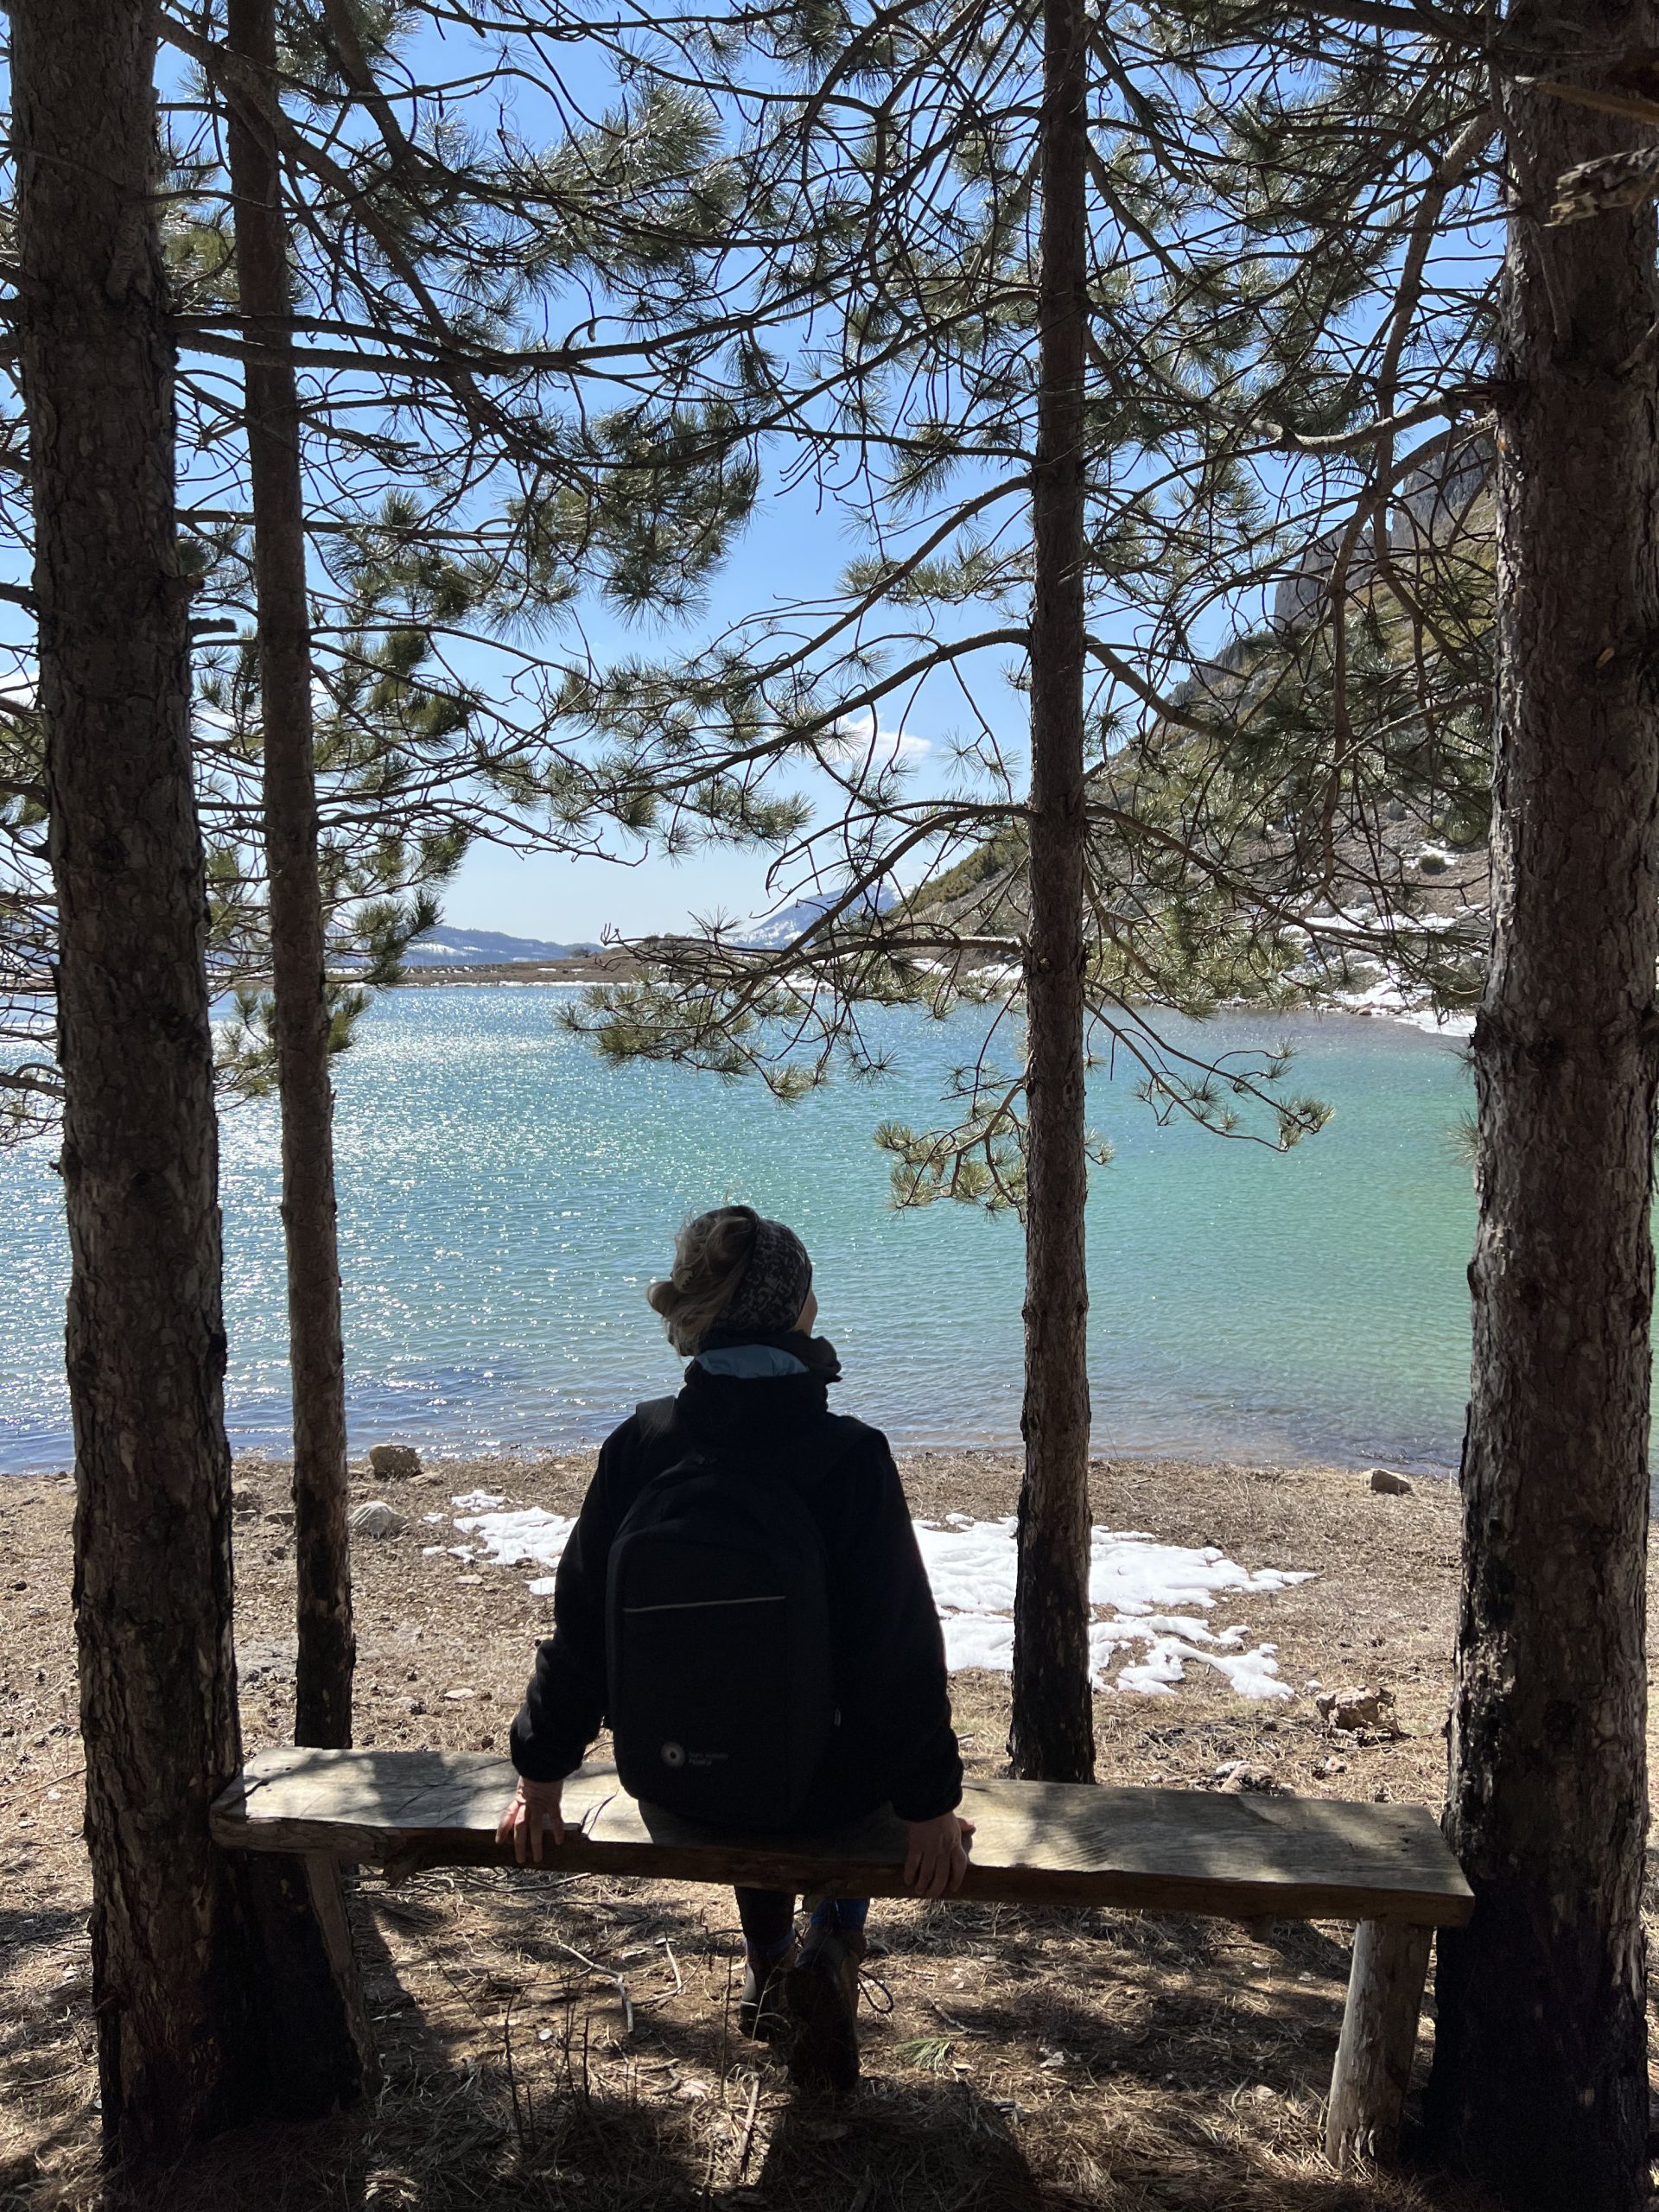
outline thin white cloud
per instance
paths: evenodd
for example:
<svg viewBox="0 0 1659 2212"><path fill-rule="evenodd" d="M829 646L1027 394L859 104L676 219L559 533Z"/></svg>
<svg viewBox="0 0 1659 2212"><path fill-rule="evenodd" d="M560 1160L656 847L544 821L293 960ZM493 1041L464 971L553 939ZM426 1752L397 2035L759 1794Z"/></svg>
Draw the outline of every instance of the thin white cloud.
<svg viewBox="0 0 1659 2212"><path fill-rule="evenodd" d="M840 761L855 762L868 761L873 765L921 757L931 752L931 741L904 731L891 731L880 727L873 712L844 718L833 735L821 742L825 757Z"/></svg>

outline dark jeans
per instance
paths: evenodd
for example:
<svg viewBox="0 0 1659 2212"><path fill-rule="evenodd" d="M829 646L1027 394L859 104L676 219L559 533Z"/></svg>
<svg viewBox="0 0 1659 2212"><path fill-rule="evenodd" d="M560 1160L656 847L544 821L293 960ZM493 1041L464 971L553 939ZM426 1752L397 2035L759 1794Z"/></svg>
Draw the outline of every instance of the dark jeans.
<svg viewBox="0 0 1659 2212"><path fill-rule="evenodd" d="M795 1893L739 1886L734 1891L747 1948L758 1961L766 1961L782 1957L793 1940L796 1903ZM862 1934L869 1907L868 1899L832 1898L823 1900L814 1911L811 1926L849 1935Z"/></svg>

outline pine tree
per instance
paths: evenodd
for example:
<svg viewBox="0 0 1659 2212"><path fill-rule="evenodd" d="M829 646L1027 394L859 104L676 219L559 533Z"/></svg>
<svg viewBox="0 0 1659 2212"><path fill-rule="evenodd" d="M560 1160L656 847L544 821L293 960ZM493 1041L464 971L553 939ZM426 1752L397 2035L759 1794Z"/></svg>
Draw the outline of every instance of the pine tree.
<svg viewBox="0 0 1659 2212"><path fill-rule="evenodd" d="M1027 833L1031 916L1023 962L1027 1028L1025 1470L1019 1508L1011 1756L1014 1773L1063 1782L1093 1780L1094 1745L1090 1630L1089 1404L1084 1210L1087 1185L1085 1114L1085 615L1088 35L1083 0L1045 0L1039 156L1037 443L1033 483L1031 784Z"/></svg>
<svg viewBox="0 0 1659 2212"><path fill-rule="evenodd" d="M540 728L498 730L482 688L459 679L455 647L489 651L562 612L577 578L601 569L625 595L677 588L712 558L747 501L743 470L687 452L677 411L632 407L582 433L492 390L502 375L520 382L521 309L577 270L591 272L644 226L630 192L649 200L650 258L671 273L690 265L719 194L674 197L678 165L703 166L707 142L695 115L665 104L545 155L482 161L442 124L403 124L377 75L421 11L370 12L339 0L319 20L257 0L232 0L222 47L185 34L228 149L228 184L205 141L181 151L188 213L175 221L175 263L219 330L233 328L245 383L249 541L232 511L203 514L201 607L233 604L251 582L256 639L210 668L202 696L232 732L203 749L209 786L228 820L213 870L222 954L235 979L270 960L270 990L240 988L221 1064L240 1090L274 1089L281 1103L295 1451L299 1640L296 1738L334 1745L350 1741L352 1637L343 1372L328 1066L367 1001L362 985L395 980L404 944L437 914L429 895L479 833L580 849L595 836L576 766L559 747L556 683ZM363 305L344 355L304 342L295 287L326 297L356 289ZM388 346L441 352L440 398L403 388L409 367ZM265 897L248 899L248 805L257 804ZM362 436L362 387L390 376L384 428ZM339 970L342 935L368 956L357 980ZM302 406L298 372L337 373ZM341 146L354 149L349 193L341 188ZM251 753L261 771L257 802L245 790ZM296 126L283 101L285 84L303 105ZM317 691L333 709L314 729Z"/></svg>
<svg viewBox="0 0 1659 2212"><path fill-rule="evenodd" d="M791 240L815 226L811 285L843 318L806 389L778 404L785 434L811 452L853 452L847 497L882 550L850 571L831 610L802 610L804 650L723 650L691 667L620 669L594 702L645 787L673 792L701 834L777 837L795 865L834 887L825 915L800 941L759 960L717 929L707 941L645 946L653 980L601 995L577 1019L611 1054L675 1057L726 1073L759 1071L785 1099L824 1077L836 1059L874 1073L859 1009L874 1002L1018 1000L1027 1031L1022 1067L1010 1075L984 1057L960 1075L955 1123L939 1131L882 1128L902 1204L947 1195L1023 1211L1028 1253L1026 1483L1013 1746L1020 1770L1074 1777L1092 1772L1083 1206L1090 1146L1084 1123L1084 1031L1131 1039L1158 1104L1232 1128L1239 1100L1268 1105L1273 1140L1289 1143L1321 1119L1315 1102L1277 1097L1284 1057L1232 1071L1224 1089L1164 1046L1135 997L1200 1005L1224 976L1274 989L1288 963L1281 916L1264 924L1226 880L1168 885L1170 833L1157 814L1175 784L1165 746L1147 792L1129 793L1109 702L1085 708L1084 656L1105 651L1085 624L1105 594L1191 581L1191 558L1169 559L1188 518L1150 512L1133 473L1151 452L1200 438L1210 387L1177 388L1166 428L1099 374L1102 324L1135 368L1163 341L1171 305L1155 265L1135 294L1112 280L1088 182L1086 53L1057 29L1052 55L1070 52L1067 93L1046 100L1040 145L1029 130L1044 73L1026 25L984 10L942 56L926 10L869 26L816 15L786 57L810 70L806 204L779 229ZM966 763L988 788L913 799L874 724L884 702L988 650L1029 653L1031 789L1021 798L1020 752L986 727ZM755 799L757 760L779 780L804 760L841 784L844 808L809 830L784 810L763 824ZM950 862L969 837L1020 885L988 924L953 919ZM868 77L842 118L832 88L854 56L882 85L881 125L868 125ZM933 855L932 882L881 912L877 896L918 853ZM1029 496L1035 530L1022 542L1002 511ZM835 392L827 422L810 411L823 389ZM1139 918L1123 898L1150 875ZM951 620L979 602L983 626Z"/></svg>
<svg viewBox="0 0 1659 2212"><path fill-rule="evenodd" d="M289 332L289 242L272 114L277 105L276 19L271 0L228 0L227 48L244 72L227 122L238 295L245 315L262 330L267 355L245 367L250 494L253 521L261 725L263 839L267 865L274 1046L282 1122L282 1179L292 1408L297 1629L295 1741L341 1749L351 1743L353 1662L345 1380L334 1158L331 1027L312 724L312 664L299 395Z"/></svg>
<svg viewBox="0 0 1659 2212"><path fill-rule="evenodd" d="M1653 333L1659 318L1652 209L1615 207L1569 227L1541 226L1538 209L1560 176L1627 145L1629 126L1529 86L1505 95L1506 149L1513 185L1497 341L1498 612L1493 957L1473 1039L1479 1112L1473 1382L1462 1467L1465 1548L1446 1827L1477 1894L1474 1920L1442 1941L1431 2121L1437 2145L1514 2206L1635 2208L1649 2202L1649 2106L1642 1900L1647 1828L1645 1595L1649 1495L1655 979L1659 957L1659 750L1653 672L1645 645L1659 613ZM1586 52L1652 48L1652 10L1594 5L1538 23L1560 58L1536 74L1568 76Z"/></svg>
<svg viewBox="0 0 1659 2212"><path fill-rule="evenodd" d="M76 1432L76 1617L93 1891L92 1950L104 2130L113 2148L135 2157L168 2157L199 2127L248 2108L257 2069L249 1936L227 1861L209 1840L207 1807L238 1768L239 1743L231 1638L230 1469L219 1399L224 1358L211 1046L203 961L206 909L189 751L188 585L175 556L171 343L154 210L153 16L146 5L29 0L11 14L22 283L30 307L22 344L32 474L47 810L55 887L59 1036L65 1103L62 1160L72 1259L67 1360Z"/></svg>
<svg viewBox="0 0 1659 2212"><path fill-rule="evenodd" d="M283 1861L253 1871L242 1897L207 1838L206 1806L238 1764L206 953L219 981L257 973L269 919L256 867L270 664L257 633L209 656L192 761L188 637L222 630L260 557L243 504L191 515L201 532L181 545L175 527L174 335L191 323L169 298L156 219L152 22L119 10L106 22L20 20L16 49L24 266L34 315L23 365L31 416L36 594L42 619L41 703L7 715L6 859L20 871L3 939L20 992L56 957L74 1284L70 1337L81 1491L77 1593L98 1919L94 1935L106 2126L118 2148L145 2159L270 2101L312 2113L355 2092L366 2070L362 2025L320 1955L306 1886ZM418 887L448 872L475 827L586 844L594 836L581 765L554 741L568 671L536 664L537 714L479 742L487 707L445 657L458 632L487 647L564 604L577 576L601 570L622 598L693 588L751 496L741 455L697 403L638 406L569 425L498 404L477 383L519 372L478 329L445 333L444 389L462 393L468 450L431 469L396 427L411 412L402 392L365 438L344 390L321 444L323 476L342 453L372 463L305 525L327 550L320 749L327 781L318 856L329 939L366 945L378 981L431 910ZM560 230L569 264L588 269L600 251L575 240L581 185L618 209L607 152L632 183L643 142L630 123L521 169L509 264L526 225ZM228 291L211 220L174 226L172 272L210 296ZM228 413L196 365L185 372L188 450L223 451ZM266 1077L269 1003L249 997L228 1058L244 1084ZM482 531L465 506L487 435L501 464ZM672 197L682 151L707 149L696 113L643 196ZM238 351L261 369L269 332L232 306ZM333 1046L362 1001L336 975L328 1001ZM306 570L289 563L288 614L304 630ZM404 377L409 364L353 355L346 372ZM35 843L48 823L56 898L43 898ZM437 242L461 263L477 232L457 222ZM24 1070L26 1101L50 1108L54 1079ZM698 197L692 236L718 219L716 188ZM204 872L193 782L214 837ZM432 337L430 301L396 335ZM191 176L199 199L222 171L215 156ZM330 245L359 243L345 205ZM412 504L397 481L404 467L429 496ZM674 238L655 254L670 272L687 250ZM648 238L656 214L618 213ZM348 286L349 253L323 273ZM140 1665L128 1630L149 1624Z"/></svg>

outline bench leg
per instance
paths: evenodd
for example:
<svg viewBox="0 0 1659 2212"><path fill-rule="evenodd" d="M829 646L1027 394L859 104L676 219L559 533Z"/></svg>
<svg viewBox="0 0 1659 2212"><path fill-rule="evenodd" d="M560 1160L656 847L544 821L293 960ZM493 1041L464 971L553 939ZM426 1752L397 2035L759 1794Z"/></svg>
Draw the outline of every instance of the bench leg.
<svg viewBox="0 0 1659 2212"><path fill-rule="evenodd" d="M1326 2157L1341 2171L1362 2160L1386 2164L1395 2158L1410 2075L1431 1945L1433 1929L1393 1923L1367 1921L1356 1929L1347 1999L1331 2088L1325 2135Z"/></svg>
<svg viewBox="0 0 1659 2212"><path fill-rule="evenodd" d="M329 1856L249 1853L244 1859L245 1894L265 1972L255 2001L265 2039L271 2107L282 2117L310 2120L353 2103L378 2087L378 2068L371 2024L352 1941L340 1866Z"/></svg>

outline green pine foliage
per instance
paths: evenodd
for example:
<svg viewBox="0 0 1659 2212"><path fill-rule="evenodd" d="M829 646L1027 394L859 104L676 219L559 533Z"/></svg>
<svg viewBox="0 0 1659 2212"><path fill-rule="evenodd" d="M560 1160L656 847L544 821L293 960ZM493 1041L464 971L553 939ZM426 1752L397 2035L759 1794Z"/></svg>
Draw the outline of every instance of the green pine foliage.
<svg viewBox="0 0 1659 2212"><path fill-rule="evenodd" d="M670 856L710 842L769 849L780 890L831 887L840 901L798 944L758 959L718 916L695 938L646 945L645 977L575 1012L604 1051L761 1077L779 1096L883 1071L862 1009L980 1006L1002 1040L1018 1020L1034 408L1036 21L1027 10L832 0L624 24L575 10L336 0L283 14L283 128L307 426L325 868L340 1000L385 976L473 838ZM1155 1106L1281 1144L1315 1125L1271 1053L1240 1091L1158 1042L1162 1014L1320 1004L1392 974L1431 1003L1466 1006L1479 983L1491 574L1480 493L1423 522L1439 479L1465 482L1482 442L1497 185L1485 63L1442 14L1350 23L1247 0L1116 10L1096 25L1091 77L1088 583L1092 657L1088 979L1095 1047L1141 1039ZM262 899L253 828L259 749L238 363L252 343L236 304L220 148L229 75L211 14L168 10L168 245L181 343L181 448L200 661L200 745L218 978L258 993ZM849 554L832 587L685 650L596 656L585 641L590 608L695 629L709 587L760 498L806 486ZM1017 1191L1021 1102L996 1077L950 1102L967 1160L1013 1147L976 1197ZM0 524L25 529L6 448L0 455ZM591 93L571 97L563 62L579 41ZM40 898L24 823L8 849Z"/></svg>
<svg viewBox="0 0 1659 2212"><path fill-rule="evenodd" d="M693 609L758 494L751 421L771 400L765 360L710 266L742 246L746 179L731 163L718 103L685 73L640 67L621 26L420 0L297 0L279 9L280 143L292 251L293 334L303 399L321 854L337 1043L346 1044L366 991L395 980L404 946L436 918L440 895L472 841L499 837L518 849L634 854L661 817L652 793L601 772L583 620L595 601L624 615ZM222 1063L233 1086L257 1090L270 1075L259 801L260 725L240 364L262 341L238 302L224 138L238 70L216 9L162 9L165 247L180 351L181 567L193 584L200 787L210 891L213 980L240 1009L224 1028ZM49 1052L50 1009L35 992L52 936L44 844L22 792L4 798L0 983L25 1010L16 1034ZM15 415L0 438L0 524L26 563L29 531ZM571 98L562 69L576 35L608 98ZM16 591L18 682L32 682L27 594ZM757 818L781 832L795 812L769 800ZM35 1071L28 1096L50 1112Z"/></svg>
<svg viewBox="0 0 1659 2212"><path fill-rule="evenodd" d="M1330 1004L1393 977L1427 1006L1465 1007L1480 984L1492 574L1480 480L1496 192L1487 78L1434 19L1350 25L1255 5L1116 10L1096 26L1093 69L1088 580L1094 665L1089 909L1091 1043L1142 1052L1150 1105L1283 1147L1319 1128L1324 1109L1293 1094L1278 1054L1237 1071L1182 1059L1162 1039L1163 1014ZM1027 502L1034 441L1035 18L996 6L886 11L816 4L732 26L709 54L726 98L786 85L758 111L743 156L770 183L772 357L786 378L769 449L813 477L842 528L863 538L831 599L763 619L712 653L620 671L593 699L617 740L610 772L655 794L661 820L776 843L779 885L835 889L846 905L775 954L747 953L728 925L645 952L647 980L594 998L572 1018L610 1051L763 1076L785 1095L873 1065L859 1009L906 1001L936 1014L977 998L997 1024L1017 1015L1023 929L1023 742L1018 718L1032 574ZM1020 1081L988 1064L963 1072L947 1129L882 1129L905 1203L943 1194L1018 1205ZM920 771L899 747L848 740L901 709L906 729L956 726ZM787 836L762 809L808 771L826 799ZM801 288L815 302L810 338L788 344L781 305Z"/></svg>

